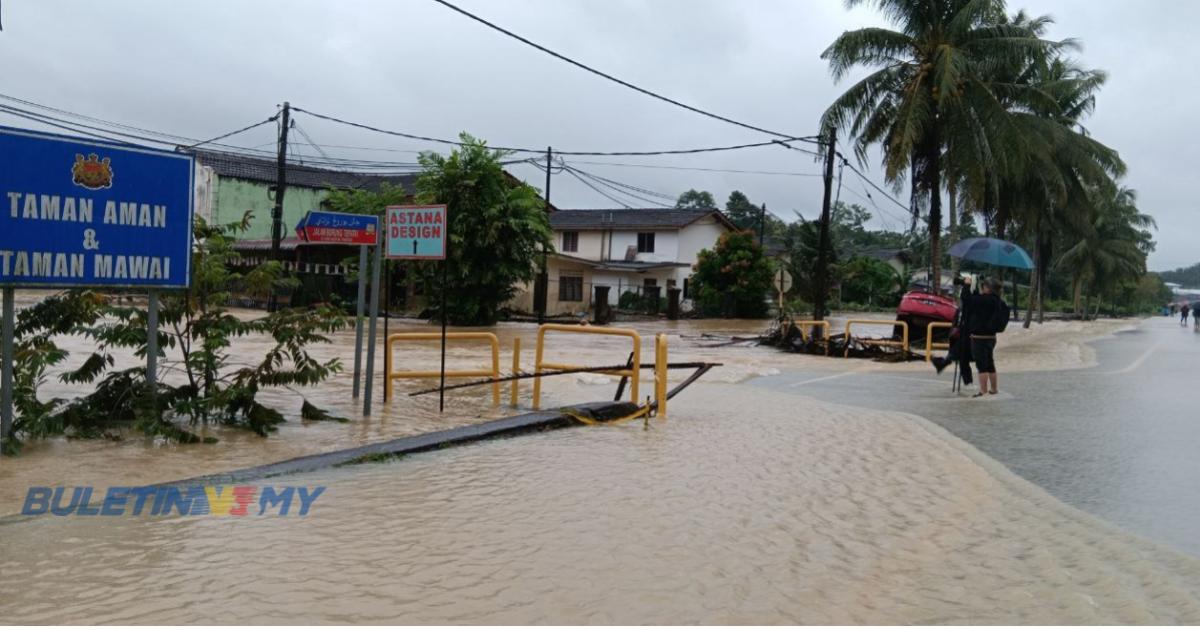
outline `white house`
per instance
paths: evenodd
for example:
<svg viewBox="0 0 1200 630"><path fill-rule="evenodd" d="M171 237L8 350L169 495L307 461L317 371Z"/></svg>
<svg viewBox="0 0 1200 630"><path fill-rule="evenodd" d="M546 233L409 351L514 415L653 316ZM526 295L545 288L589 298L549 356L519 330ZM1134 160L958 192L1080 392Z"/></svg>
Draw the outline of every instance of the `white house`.
<svg viewBox="0 0 1200 630"><path fill-rule="evenodd" d="M659 294L665 297L667 288L679 287L686 307L689 296L689 278L700 251L714 248L722 234L738 229L720 211L713 209L648 208L644 209L612 209L556 210L550 214L556 251L547 257L547 270L549 281L546 311L550 314L589 312L597 286L608 287L608 302L616 306L622 294L629 292L642 293L645 287L658 287ZM532 311L532 288L528 286L515 301L517 308Z"/></svg>

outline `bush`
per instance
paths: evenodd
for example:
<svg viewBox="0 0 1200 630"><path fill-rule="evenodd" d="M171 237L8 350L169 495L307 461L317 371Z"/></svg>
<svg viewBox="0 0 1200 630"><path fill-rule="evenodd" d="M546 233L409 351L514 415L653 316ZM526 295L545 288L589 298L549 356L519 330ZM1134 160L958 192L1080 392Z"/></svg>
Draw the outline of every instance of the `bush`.
<svg viewBox="0 0 1200 630"><path fill-rule="evenodd" d="M743 318L764 318L769 310L767 298L772 288L772 266L751 232L725 233L719 240L714 250L702 250L699 254L692 279L697 310L703 315Z"/></svg>

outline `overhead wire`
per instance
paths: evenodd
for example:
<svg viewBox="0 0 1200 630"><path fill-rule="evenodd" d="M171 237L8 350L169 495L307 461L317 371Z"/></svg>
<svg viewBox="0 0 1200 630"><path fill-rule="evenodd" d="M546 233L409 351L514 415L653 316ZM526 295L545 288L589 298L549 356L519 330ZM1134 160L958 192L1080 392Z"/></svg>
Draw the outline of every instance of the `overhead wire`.
<svg viewBox="0 0 1200 630"><path fill-rule="evenodd" d="M582 173L595 180L598 180L620 188L674 202L676 197L655 191L624 183L596 175L576 168L572 165L568 164L568 168L575 168L578 172Z"/></svg>
<svg viewBox="0 0 1200 630"><path fill-rule="evenodd" d="M778 171L769 171L725 169L698 167L689 167L668 165L635 164L627 163L573 160L573 164L597 165L632 168L656 169L736 174L770 175L779 176L812 177L817 178L824 176L819 173L809 173Z"/></svg>
<svg viewBox="0 0 1200 630"><path fill-rule="evenodd" d="M805 151L796 147L790 147L782 140L772 140L760 142L711 147L648 151L566 151L552 150L554 155L581 156L644 156L692 154L729 151L778 145L782 145L797 151ZM299 107L293 106L292 111L301 112L328 121L382 134L422 141L454 146L464 146L464 142L421 135L401 131L391 130L315 112ZM501 146L494 145L490 148L502 151L541 154L545 153L547 149ZM788 137L787 140L797 140L800 138Z"/></svg>
<svg viewBox="0 0 1200 630"><path fill-rule="evenodd" d="M601 190L586 179L573 170L567 168L566 172L574 177L584 184L584 185L613 202L618 204L627 209L631 209L631 206Z"/></svg>
<svg viewBox="0 0 1200 630"><path fill-rule="evenodd" d="M625 196L636 201L648 205L644 207L658 208L664 205L664 199L650 199L629 191L628 189L617 186L595 177L590 174L572 167L567 167L570 172L576 175L585 177L602 187L607 188L617 193ZM675 199L667 197L672 204Z"/></svg>
<svg viewBox="0 0 1200 630"><path fill-rule="evenodd" d="M761 133L791 140L804 141L819 143L814 136L797 136L763 128L710 112L665 96L623 80L563 55L463 9L445 0L433 0L438 3L477 22L560 60L586 71L653 98L707 117Z"/></svg>
<svg viewBox="0 0 1200 630"><path fill-rule="evenodd" d="M203 145L209 144L246 132L274 121L279 117L278 113L266 119L227 133L217 136L213 138L192 144L183 148L187 149L193 149Z"/></svg>

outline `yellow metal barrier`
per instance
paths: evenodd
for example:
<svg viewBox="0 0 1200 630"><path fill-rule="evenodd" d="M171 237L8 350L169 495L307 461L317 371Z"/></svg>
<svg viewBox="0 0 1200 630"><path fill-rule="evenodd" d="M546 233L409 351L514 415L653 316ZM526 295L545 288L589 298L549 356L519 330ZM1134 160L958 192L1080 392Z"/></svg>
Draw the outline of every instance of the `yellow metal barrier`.
<svg viewBox="0 0 1200 630"><path fill-rule="evenodd" d="M490 343L492 358L490 369L463 370L446 370L446 377L492 377L493 405L500 405L500 384L498 380L500 376L499 341L495 334L483 332L454 332L446 334L446 340L483 340ZM403 341L418 341L441 340L441 333L430 332L428 333L400 333L389 335L386 341L385 366L385 387L387 398L392 400L393 380L437 377L441 374L439 370L393 371L392 366L393 344Z"/></svg>
<svg viewBox="0 0 1200 630"><path fill-rule="evenodd" d="M532 403L535 410L540 408L541 379L540 374L545 370L563 370L578 369L582 366L544 362L544 342L546 333L552 331L577 334L618 336L631 338L632 342L632 367L618 370L602 370L597 373L629 377L631 402L638 404L639 377L640 373L641 339L636 331L627 329L575 325L543 324L538 329L535 357L533 396Z"/></svg>
<svg viewBox="0 0 1200 630"><path fill-rule="evenodd" d="M519 337L515 337L513 341L513 348L512 371L513 376L520 374L520 357L521 341ZM511 383L511 395L510 406L514 408L518 407L518 387L519 379L514 379Z"/></svg>
<svg viewBox="0 0 1200 630"><path fill-rule="evenodd" d="M657 418L666 419L667 397L667 383L668 363L667 338L665 334L659 332L655 339L655 397L657 404Z"/></svg>
<svg viewBox="0 0 1200 630"><path fill-rule="evenodd" d="M873 325L902 326L902 341L897 341L886 339L871 340L871 344L900 348L907 355L909 351L909 331L907 322L895 320L848 320L846 323L845 335L846 339L846 349L843 357L848 357L852 338L851 333L851 328L853 324Z"/></svg>
<svg viewBox="0 0 1200 630"><path fill-rule="evenodd" d="M942 343L935 343L933 340L933 335L935 328L942 328L951 329L954 324L947 322L932 322L927 325L926 344L926 363L932 362L932 353L934 349L948 350L950 347L950 342Z"/></svg>
<svg viewBox="0 0 1200 630"><path fill-rule="evenodd" d="M800 320L793 322L799 329L803 339L807 339L808 334L805 330L809 327L818 327L822 329L824 334L825 350L826 357L829 353L830 343L830 325L828 321L818 320Z"/></svg>

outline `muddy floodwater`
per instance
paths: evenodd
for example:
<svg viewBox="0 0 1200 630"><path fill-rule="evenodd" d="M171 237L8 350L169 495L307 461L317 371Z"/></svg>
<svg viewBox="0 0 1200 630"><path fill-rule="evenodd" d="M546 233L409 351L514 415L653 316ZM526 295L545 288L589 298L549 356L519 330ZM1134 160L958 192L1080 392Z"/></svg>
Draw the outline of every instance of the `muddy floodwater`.
<svg viewBox="0 0 1200 630"><path fill-rule="evenodd" d="M720 336L757 334L764 322L639 323L647 361L654 332L669 334L672 360L717 360L727 364L671 402L668 420L565 429L268 480L262 484L325 486L308 516L153 516L5 518L0 523L0 616L5 622L158 623L882 623L1200 623L1200 561L1074 508L966 442L934 422L880 400L906 392L880 384L929 377L923 364L896 366L792 355L740 345L712 347ZM514 412L491 407L487 388L455 393L439 417L435 398L398 396L366 420L356 413L348 373L313 391L270 393L272 401L298 411L300 394L353 420L347 424L290 422L267 440L221 429L215 445L172 446L130 436L119 442L52 441L31 445L21 457L0 461L0 513L13 514L30 485L127 485L181 478L474 422ZM1005 340L1014 369L1090 368L1098 357L1083 341L1126 325L1047 324L1040 332L1016 330ZM624 362L630 342L614 338L572 343L563 338L546 359L603 366ZM613 379L586 374L546 380L546 406L612 397ZM504 371L510 370L512 338L522 337L525 369L532 365L533 326L500 325ZM435 343L397 349L396 359L425 369L436 362ZM852 383L857 391L810 394L796 383ZM451 347L452 364L477 367L482 352ZM350 332L320 353L352 360ZM252 357L262 340L247 340L238 350ZM420 323L393 324L393 329L427 329ZM972 417L980 424L991 419L980 407ZM523 382L522 407L528 407L529 385ZM427 383L399 385L401 395Z"/></svg>

